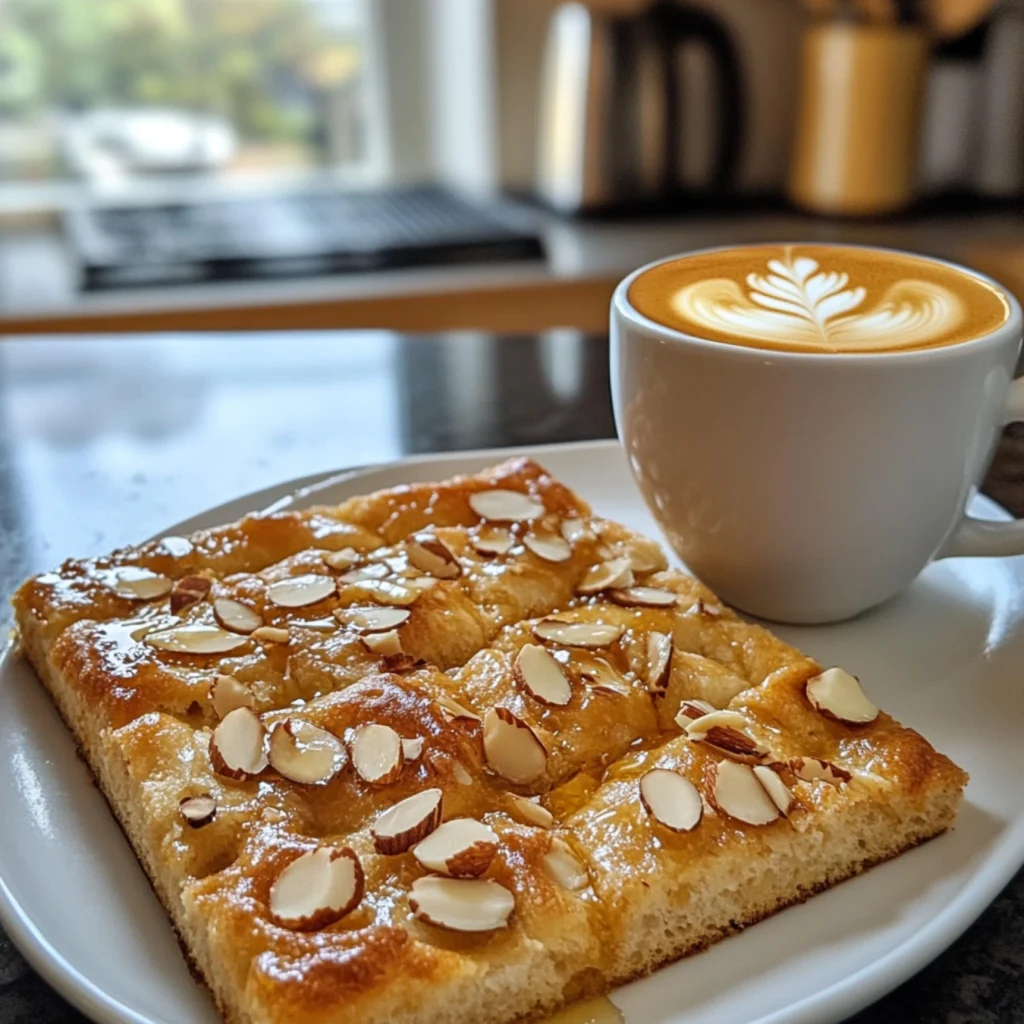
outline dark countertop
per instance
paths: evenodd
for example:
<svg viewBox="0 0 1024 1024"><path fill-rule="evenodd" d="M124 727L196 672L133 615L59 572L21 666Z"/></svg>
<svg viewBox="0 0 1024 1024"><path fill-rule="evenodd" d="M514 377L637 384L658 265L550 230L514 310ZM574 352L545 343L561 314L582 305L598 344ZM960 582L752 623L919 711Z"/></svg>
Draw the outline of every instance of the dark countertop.
<svg viewBox="0 0 1024 1024"><path fill-rule="evenodd" d="M539 337L499 339L483 333L411 338L381 332L0 340L0 600L0 630L11 621L5 599L24 576L51 568L67 556L83 556L138 541L214 504L286 479L421 452L613 437L605 339L555 330ZM859 1024L1011 1024L1024 1021L1024 871L952 948L898 990L852 1019ZM85 1021L37 977L0 931L0 1024ZM1015 513L1024 516L1024 429L1009 429L985 489Z"/></svg>

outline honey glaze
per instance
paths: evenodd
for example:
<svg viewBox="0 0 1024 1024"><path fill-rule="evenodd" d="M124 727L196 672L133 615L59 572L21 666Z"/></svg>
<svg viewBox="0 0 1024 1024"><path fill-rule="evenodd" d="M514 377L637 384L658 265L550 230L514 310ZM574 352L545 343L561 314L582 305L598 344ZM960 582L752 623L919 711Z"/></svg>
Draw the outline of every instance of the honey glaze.
<svg viewBox="0 0 1024 1024"><path fill-rule="evenodd" d="M606 997L596 997L576 1003L538 1022L538 1024L622 1024L624 1018L620 1010Z"/></svg>

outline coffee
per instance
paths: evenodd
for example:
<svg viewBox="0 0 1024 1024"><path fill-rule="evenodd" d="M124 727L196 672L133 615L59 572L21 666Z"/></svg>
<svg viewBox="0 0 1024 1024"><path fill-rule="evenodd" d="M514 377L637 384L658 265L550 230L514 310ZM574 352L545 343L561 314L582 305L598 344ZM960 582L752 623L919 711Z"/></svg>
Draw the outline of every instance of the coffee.
<svg viewBox="0 0 1024 1024"><path fill-rule="evenodd" d="M661 263L639 275L628 289L628 301L639 313L662 325L703 339L748 347L802 352L835 353L895 352L954 345L982 337L1001 326L1011 313L1005 295L980 277L937 261L887 250L835 245L775 245L737 247L693 254Z"/></svg>

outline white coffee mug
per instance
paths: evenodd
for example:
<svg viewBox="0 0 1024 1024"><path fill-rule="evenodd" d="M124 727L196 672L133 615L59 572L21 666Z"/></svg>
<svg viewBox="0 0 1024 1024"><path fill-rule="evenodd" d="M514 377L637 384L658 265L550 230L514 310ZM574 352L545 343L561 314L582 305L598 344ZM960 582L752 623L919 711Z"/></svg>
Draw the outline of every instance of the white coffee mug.
<svg viewBox="0 0 1024 1024"><path fill-rule="evenodd" d="M617 429L647 506L686 565L726 601L751 614L782 622L817 623L848 618L897 594L933 559L952 556L1024 554L1024 522L984 522L965 516L965 508L986 471L1004 423L1024 419L1024 380L1011 383L1021 344L1022 322L1020 304L997 283L976 274L1006 296L1011 315L999 329L968 342L929 349L866 354L823 354L770 350L709 341L660 325L637 312L626 297L630 286L652 263L623 280L614 293L611 310L611 380Z"/></svg>

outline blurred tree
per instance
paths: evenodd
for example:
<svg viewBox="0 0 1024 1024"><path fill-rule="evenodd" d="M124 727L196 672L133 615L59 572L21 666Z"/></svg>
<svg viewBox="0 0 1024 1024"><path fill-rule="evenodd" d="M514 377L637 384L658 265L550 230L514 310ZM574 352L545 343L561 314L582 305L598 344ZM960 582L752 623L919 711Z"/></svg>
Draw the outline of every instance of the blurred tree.
<svg viewBox="0 0 1024 1024"><path fill-rule="evenodd" d="M360 55L356 40L332 38L319 23L314 9L303 0L5 0L0 11L0 109L23 113L54 107L71 110L108 106L169 106L220 114L229 120L243 139L298 141L311 138L316 108L313 93L321 87L325 62L357 75Z"/></svg>

